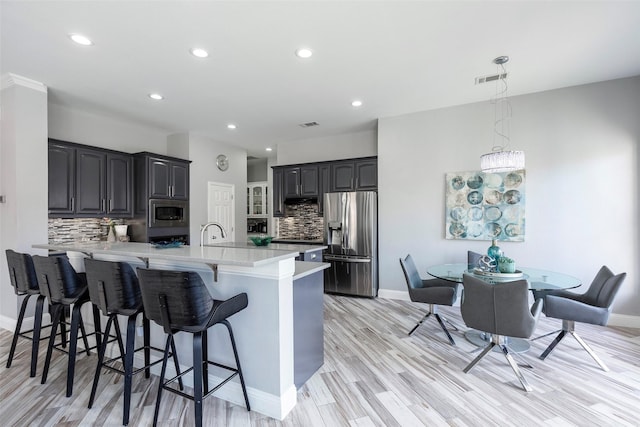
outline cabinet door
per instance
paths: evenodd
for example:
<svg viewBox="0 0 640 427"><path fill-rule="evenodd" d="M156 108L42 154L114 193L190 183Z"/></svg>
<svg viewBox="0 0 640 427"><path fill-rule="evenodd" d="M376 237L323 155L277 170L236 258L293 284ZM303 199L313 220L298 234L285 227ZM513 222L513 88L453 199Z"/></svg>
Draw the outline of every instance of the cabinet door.
<svg viewBox="0 0 640 427"><path fill-rule="evenodd" d="M368 159L368 160L355 161L355 169L356 181L355 190L377 190L377 159Z"/></svg>
<svg viewBox="0 0 640 427"><path fill-rule="evenodd" d="M319 190L318 197L318 212L321 216L323 214L324 196L325 193L330 191L330 166L327 164L323 164L318 167Z"/></svg>
<svg viewBox="0 0 640 427"><path fill-rule="evenodd" d="M149 160L149 198L169 198L170 194L169 190L170 186L170 166L168 161L150 157Z"/></svg>
<svg viewBox="0 0 640 427"><path fill-rule="evenodd" d="M252 187L252 214L262 216L266 215L264 207L264 187L261 185L257 185Z"/></svg>
<svg viewBox="0 0 640 427"><path fill-rule="evenodd" d="M105 193L106 185L106 153L96 150L76 149L76 201L75 212L79 215L101 215L106 214L106 197Z"/></svg>
<svg viewBox="0 0 640 427"><path fill-rule="evenodd" d="M273 168L273 217L283 217L284 215L284 198L283 200L284 170L281 168Z"/></svg>
<svg viewBox="0 0 640 427"><path fill-rule="evenodd" d="M171 187L170 192L170 196L174 199L185 200L189 200L189 168L188 164L176 163L171 162L170 167L171 176L170 183Z"/></svg>
<svg viewBox="0 0 640 427"><path fill-rule="evenodd" d="M133 212L132 206L133 196L133 177L132 158L131 156L107 153L107 213L109 216L128 217L132 216Z"/></svg>
<svg viewBox="0 0 640 427"><path fill-rule="evenodd" d="M284 169L284 199L293 198L297 198L300 194L300 168L296 167L294 168L288 168Z"/></svg>
<svg viewBox="0 0 640 427"><path fill-rule="evenodd" d="M315 164L314 166L304 166L300 168L300 180L299 195L302 197L318 197L318 168Z"/></svg>
<svg viewBox="0 0 640 427"><path fill-rule="evenodd" d="M48 149L48 211L50 215L65 214L72 214L74 211L75 175L75 149L67 146L50 143Z"/></svg>
<svg viewBox="0 0 640 427"><path fill-rule="evenodd" d="M354 180L355 168L353 162L336 162L331 165L331 191L353 191L354 187Z"/></svg>

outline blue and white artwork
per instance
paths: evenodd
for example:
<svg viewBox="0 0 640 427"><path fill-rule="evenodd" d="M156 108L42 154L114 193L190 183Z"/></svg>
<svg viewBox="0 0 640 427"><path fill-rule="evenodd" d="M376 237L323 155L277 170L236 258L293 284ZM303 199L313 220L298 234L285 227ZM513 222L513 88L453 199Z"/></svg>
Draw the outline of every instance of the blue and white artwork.
<svg viewBox="0 0 640 427"><path fill-rule="evenodd" d="M445 235L447 239L488 240L496 239L502 241L524 241L525 231L525 169L515 171L496 173L485 173L477 171L446 173L446 182Z"/></svg>

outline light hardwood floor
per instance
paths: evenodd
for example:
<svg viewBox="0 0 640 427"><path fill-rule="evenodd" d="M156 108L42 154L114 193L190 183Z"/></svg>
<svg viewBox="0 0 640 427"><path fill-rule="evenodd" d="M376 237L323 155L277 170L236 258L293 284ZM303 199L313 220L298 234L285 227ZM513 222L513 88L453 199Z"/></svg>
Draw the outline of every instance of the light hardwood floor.
<svg viewBox="0 0 640 427"><path fill-rule="evenodd" d="M452 332L458 346L449 345L435 320L428 320L409 338L407 333L423 314L425 306L404 301L354 298L325 295L325 365L298 391L298 404L282 422L211 397L204 402L205 425L212 426L500 426L607 426L640 425L640 330L578 325L578 333L590 344L612 371L603 372L573 338L567 337L544 363L537 358L553 337L533 341L531 351L516 360L533 368L521 368L535 391L528 393L523 390L501 353L488 354L468 375L461 371L477 355L477 349L463 338L462 332ZM12 368L5 368L11 337L10 331L0 331L0 426L120 426L122 409L122 376L104 371L93 410L87 407L96 356L78 356L73 397L65 398L66 356L56 352L47 384L41 386L40 377L28 378L30 341L20 340ZM135 378L130 426L151 425L158 377L148 380L137 374ZM193 424L193 407L190 402L171 393L165 393L161 415L163 426L188 426ZM542 316L536 336L559 328L561 322ZM462 324L458 307L440 309L450 320ZM43 343L38 370L41 375L45 348Z"/></svg>

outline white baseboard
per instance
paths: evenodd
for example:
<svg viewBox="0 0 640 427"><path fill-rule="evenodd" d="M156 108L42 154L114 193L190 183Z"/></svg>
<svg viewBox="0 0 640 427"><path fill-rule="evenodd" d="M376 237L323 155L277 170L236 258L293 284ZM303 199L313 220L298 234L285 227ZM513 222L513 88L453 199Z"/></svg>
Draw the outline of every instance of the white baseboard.
<svg viewBox="0 0 640 427"><path fill-rule="evenodd" d="M15 325L16 327L17 320L6 316L0 315L0 328L13 332L15 329Z"/></svg>
<svg viewBox="0 0 640 427"><path fill-rule="evenodd" d="M400 300L410 301L409 295L407 291L400 291L384 289L379 289L378 292L378 297L380 298Z"/></svg>

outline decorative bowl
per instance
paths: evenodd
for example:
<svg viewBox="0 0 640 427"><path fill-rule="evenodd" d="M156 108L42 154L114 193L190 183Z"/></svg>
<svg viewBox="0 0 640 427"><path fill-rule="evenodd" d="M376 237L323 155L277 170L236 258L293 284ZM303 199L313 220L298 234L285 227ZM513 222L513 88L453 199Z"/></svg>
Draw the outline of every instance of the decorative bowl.
<svg viewBox="0 0 640 427"><path fill-rule="evenodd" d="M271 242L273 238L272 236L252 236L254 237L250 237L251 241L257 246L266 246L271 243Z"/></svg>
<svg viewBox="0 0 640 427"><path fill-rule="evenodd" d="M184 245L183 244L183 243L179 241L159 241L151 244L157 249L178 248Z"/></svg>

